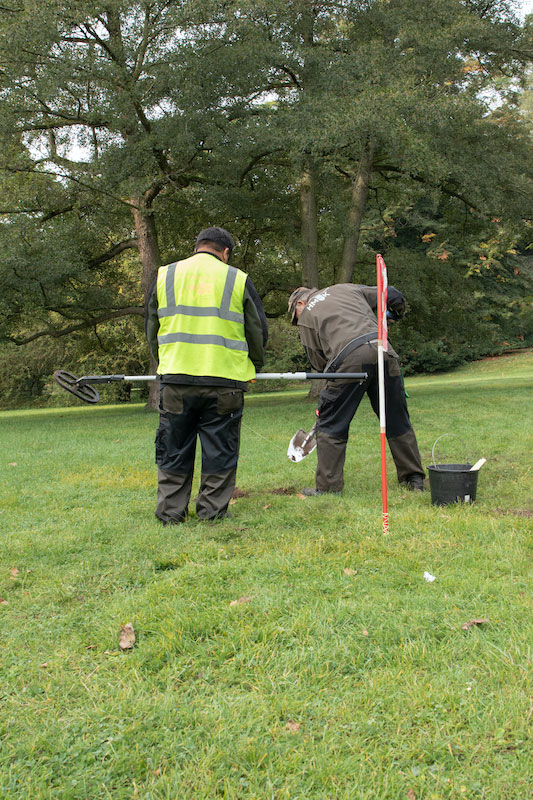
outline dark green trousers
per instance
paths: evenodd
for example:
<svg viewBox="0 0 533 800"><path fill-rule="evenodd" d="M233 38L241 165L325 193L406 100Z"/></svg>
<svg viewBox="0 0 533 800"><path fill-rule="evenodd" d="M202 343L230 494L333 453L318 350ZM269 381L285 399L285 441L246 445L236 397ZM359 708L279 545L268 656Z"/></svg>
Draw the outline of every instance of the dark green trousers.
<svg viewBox="0 0 533 800"><path fill-rule="evenodd" d="M202 451L202 462L200 488L196 504L197 516L202 519L214 519L225 514L235 486L240 440L240 430L243 406L243 390L221 386L201 386L173 384L162 385L160 400L160 421L155 443L158 472L158 490L156 516L164 522L181 522L186 518L190 499L197 442L199 437Z"/></svg>
<svg viewBox="0 0 533 800"><path fill-rule="evenodd" d="M365 393L367 394L374 412L379 416L378 372L376 363L342 365L339 371L360 371L369 373L367 379L361 384L339 380L327 382L319 397L317 428L317 451L316 488L320 491L341 491L344 485L343 472L350 424ZM424 479L425 473L421 461L415 434L410 421L398 360L384 355L385 375L386 436L396 468L399 483L418 476Z"/></svg>

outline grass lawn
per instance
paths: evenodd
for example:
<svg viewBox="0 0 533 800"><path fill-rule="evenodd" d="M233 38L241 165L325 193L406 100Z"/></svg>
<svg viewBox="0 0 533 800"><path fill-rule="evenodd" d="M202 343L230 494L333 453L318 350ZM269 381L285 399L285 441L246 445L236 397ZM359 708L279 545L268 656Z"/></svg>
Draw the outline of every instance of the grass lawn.
<svg viewBox="0 0 533 800"><path fill-rule="evenodd" d="M485 458L475 505L432 507L429 494L407 493L397 485L389 459L390 535L381 534L379 427L365 400L351 429L343 497L300 498L297 490L313 484L315 455L296 465L286 458L287 443L296 429L311 427L315 410L302 391L248 396L246 403L238 484L244 495L232 505L233 519L201 524L193 514L183 526L163 529L154 519L155 479L152 444L158 419L138 405L81 407L1 413L0 685L0 797L60 800L133 799L309 800L313 799L432 800L447 798L523 800L531 796L530 724L531 612L530 552L532 520L531 391L533 384L532 352L477 363L448 374L408 379L409 405L425 466L431 463L432 442L443 433L458 434L440 441L437 461ZM138 641L131 652L118 647L120 627L131 621ZM479 617L489 621L464 631L462 624ZM426 569L437 578L430 584L423 579Z"/></svg>

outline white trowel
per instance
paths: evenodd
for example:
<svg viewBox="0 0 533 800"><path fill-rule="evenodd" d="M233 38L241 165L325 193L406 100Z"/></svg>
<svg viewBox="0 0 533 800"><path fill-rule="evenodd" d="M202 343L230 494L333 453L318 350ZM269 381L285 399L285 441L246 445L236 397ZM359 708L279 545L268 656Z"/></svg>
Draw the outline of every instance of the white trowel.
<svg viewBox="0 0 533 800"><path fill-rule="evenodd" d="M316 422L308 433L301 429L297 431L297 432L290 441L287 453L289 459L294 462L298 462L302 460L316 448L317 444L315 433Z"/></svg>

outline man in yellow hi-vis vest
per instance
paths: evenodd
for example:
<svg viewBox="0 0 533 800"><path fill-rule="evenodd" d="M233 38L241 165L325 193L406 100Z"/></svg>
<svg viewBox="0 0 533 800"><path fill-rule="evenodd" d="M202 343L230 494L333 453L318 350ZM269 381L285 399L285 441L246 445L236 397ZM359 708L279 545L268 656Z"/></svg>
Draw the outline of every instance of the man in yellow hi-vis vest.
<svg viewBox="0 0 533 800"><path fill-rule="evenodd" d="M159 361L158 373L161 377L160 422L156 437L156 463L158 467L158 492L156 516L164 524L179 524L187 517L193 474L197 437L199 435L202 451L202 473L196 508L198 518L211 520L225 516L235 486L244 391L264 362L264 352L268 331L264 307L251 280L244 272L228 264L234 245L232 236L224 228L212 227L202 231L197 238L194 254L189 258L161 267L147 301L145 324L147 338L154 356Z"/></svg>

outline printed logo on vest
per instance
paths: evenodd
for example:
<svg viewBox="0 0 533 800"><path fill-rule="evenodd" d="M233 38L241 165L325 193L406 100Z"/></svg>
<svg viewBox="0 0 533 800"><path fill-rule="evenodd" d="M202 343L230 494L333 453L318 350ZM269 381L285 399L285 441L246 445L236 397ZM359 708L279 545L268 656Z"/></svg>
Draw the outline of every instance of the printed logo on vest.
<svg viewBox="0 0 533 800"><path fill-rule="evenodd" d="M213 294L215 289L213 280L204 279L200 278L201 279L197 279L194 289L197 296L208 296Z"/></svg>

